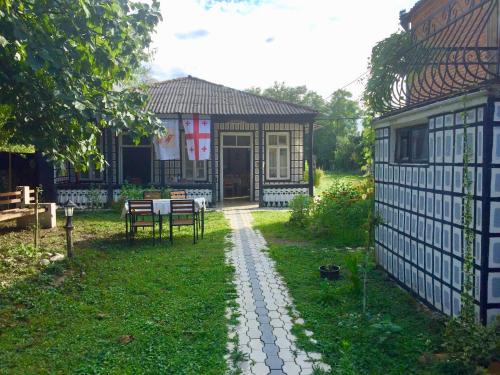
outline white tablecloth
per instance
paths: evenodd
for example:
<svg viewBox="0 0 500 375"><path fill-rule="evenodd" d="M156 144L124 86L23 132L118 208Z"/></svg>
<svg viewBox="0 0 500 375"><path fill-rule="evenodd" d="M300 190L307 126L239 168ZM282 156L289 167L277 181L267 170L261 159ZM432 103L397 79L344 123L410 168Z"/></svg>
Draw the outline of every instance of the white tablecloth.
<svg viewBox="0 0 500 375"><path fill-rule="evenodd" d="M153 209L156 214L160 213L160 215L166 215L170 214L170 203L171 199L153 199ZM206 201L204 197L193 198L195 205L195 211L197 212L201 209L206 207ZM126 201L123 208L122 213L123 218L127 212L128 214L128 201Z"/></svg>

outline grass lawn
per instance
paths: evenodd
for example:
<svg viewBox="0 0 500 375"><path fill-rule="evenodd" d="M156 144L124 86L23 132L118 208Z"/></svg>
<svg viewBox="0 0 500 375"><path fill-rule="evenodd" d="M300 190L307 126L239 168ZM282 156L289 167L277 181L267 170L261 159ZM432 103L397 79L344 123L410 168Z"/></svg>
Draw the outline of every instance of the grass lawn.
<svg viewBox="0 0 500 375"><path fill-rule="evenodd" d="M345 267L350 258L362 255L360 251L338 250L339 243L330 244L326 241L319 242L311 239L303 230L284 226L290 216L288 211L278 211L268 212L254 212L254 226L261 231L269 244L270 255L276 262L278 270L286 281L297 308L306 322L305 328L314 332L314 337L318 342L315 346L310 342L298 326L293 327L303 349L322 352L325 362L331 365L334 374L387 374L434 373L433 369L418 361L422 354L438 351L441 342L442 322L425 310L411 298L409 294L402 290L381 271L372 265L369 272L368 293L368 316L362 315L362 300L360 295L355 292ZM332 263L339 264L344 271L341 280L330 282L320 281L318 266ZM288 237L283 235L289 233Z"/></svg>
<svg viewBox="0 0 500 375"><path fill-rule="evenodd" d="M334 181L343 181L352 183L356 184L357 183L361 183L364 181L364 177L361 175L357 175L346 173L333 172L329 171L325 171L324 175L320 181L320 185L314 189L315 195L320 195L322 192L327 191Z"/></svg>
<svg viewBox="0 0 500 375"><path fill-rule="evenodd" d="M76 258L71 264L64 261L45 267L38 266L43 251L64 252L64 233L59 220L57 229L41 231L43 250L36 252L27 244L31 243L30 231L10 231L0 228L0 345L0 373L34 374L39 373L114 373L223 374L226 367L224 357L227 338L227 321L224 315L226 304L234 292L230 282L232 270L224 261L225 238L229 230L222 213L207 213L205 239L193 246L189 228L174 232L174 246L165 242L160 246L152 246L149 232L139 230L139 238L131 247L126 244L124 238L124 224L117 212L75 213Z"/></svg>

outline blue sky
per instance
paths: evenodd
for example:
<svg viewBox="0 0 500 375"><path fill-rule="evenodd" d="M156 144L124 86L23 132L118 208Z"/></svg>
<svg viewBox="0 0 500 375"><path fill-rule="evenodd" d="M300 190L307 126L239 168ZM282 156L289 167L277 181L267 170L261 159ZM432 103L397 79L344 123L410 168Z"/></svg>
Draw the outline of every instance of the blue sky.
<svg viewBox="0 0 500 375"><path fill-rule="evenodd" d="M155 56L151 66L151 75L155 78L161 80L190 75L242 90L253 86L268 87L275 81L283 81L289 85L304 85L326 97L335 90L344 86L354 80L366 71L368 58L375 43L399 29L399 10L411 8L416 0L250 0L161 0L163 20L154 37ZM362 83L356 83L346 87L358 97L362 90Z"/></svg>

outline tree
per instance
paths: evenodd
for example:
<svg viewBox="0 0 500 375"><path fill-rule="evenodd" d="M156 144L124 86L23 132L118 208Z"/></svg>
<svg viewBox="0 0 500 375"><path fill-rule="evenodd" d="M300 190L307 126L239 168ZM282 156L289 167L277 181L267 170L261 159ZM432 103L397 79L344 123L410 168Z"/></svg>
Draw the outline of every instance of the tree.
<svg viewBox="0 0 500 375"><path fill-rule="evenodd" d="M358 148L360 141L358 136L357 124L358 120L361 116L362 112L357 101L352 100L352 94L345 90L337 90L331 95L330 99L326 105L323 115L324 119L320 119L318 122L322 127L316 131L314 150L317 160L318 165L325 169L330 169L351 170L356 165L358 165L355 169L359 169L359 164L350 162L354 160L355 156L351 154L351 157L345 155L346 147L337 147L339 146L352 144L351 153L359 153ZM348 165L342 162L350 159ZM338 164L334 161L338 159Z"/></svg>
<svg viewBox="0 0 500 375"><path fill-rule="evenodd" d="M306 86L289 87L284 83L275 82L273 86L265 89L254 87L247 90L248 92L311 107L319 111L320 115L316 122L322 127L315 132L314 152L318 165L325 169L331 169L335 167L342 170L348 170L359 169L361 151L360 146L361 140L358 135L357 126L357 120L361 117L362 113L358 103L352 99L352 94L345 90L338 90L333 93L328 101L314 91L308 90ZM342 149L338 151L337 159L339 163L334 163L337 144L342 145Z"/></svg>
<svg viewBox="0 0 500 375"><path fill-rule="evenodd" d="M274 82L273 86L265 89L262 89L258 87L253 87L246 90L247 92L297 104L308 106L321 112L324 108L325 102L321 95L313 91L308 90L306 86L300 86L292 87L288 86L283 82Z"/></svg>
<svg viewBox="0 0 500 375"><path fill-rule="evenodd" d="M78 169L86 170L90 157L102 164L103 158L96 145L96 140L107 127L115 131L127 131L136 139L158 129L158 120L144 109L147 96L141 87L130 87L126 83L150 56L148 49L151 42L151 34L161 18L158 0L151 3L117 0L0 0L0 105L9 116L0 129L4 143L19 144L31 144L54 160L68 160Z"/></svg>

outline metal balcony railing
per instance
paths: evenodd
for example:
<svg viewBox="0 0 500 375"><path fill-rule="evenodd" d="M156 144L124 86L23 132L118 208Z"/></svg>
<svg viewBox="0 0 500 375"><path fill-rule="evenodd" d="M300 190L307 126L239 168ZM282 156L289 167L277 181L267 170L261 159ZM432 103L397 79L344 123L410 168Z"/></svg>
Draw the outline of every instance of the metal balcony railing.
<svg viewBox="0 0 500 375"><path fill-rule="evenodd" d="M390 99L384 101L382 112L386 113L394 111L422 105L493 83L500 82L500 74L499 67L500 57L498 0L451 0L447 5L408 28L408 45L397 62L399 69L390 88Z"/></svg>

